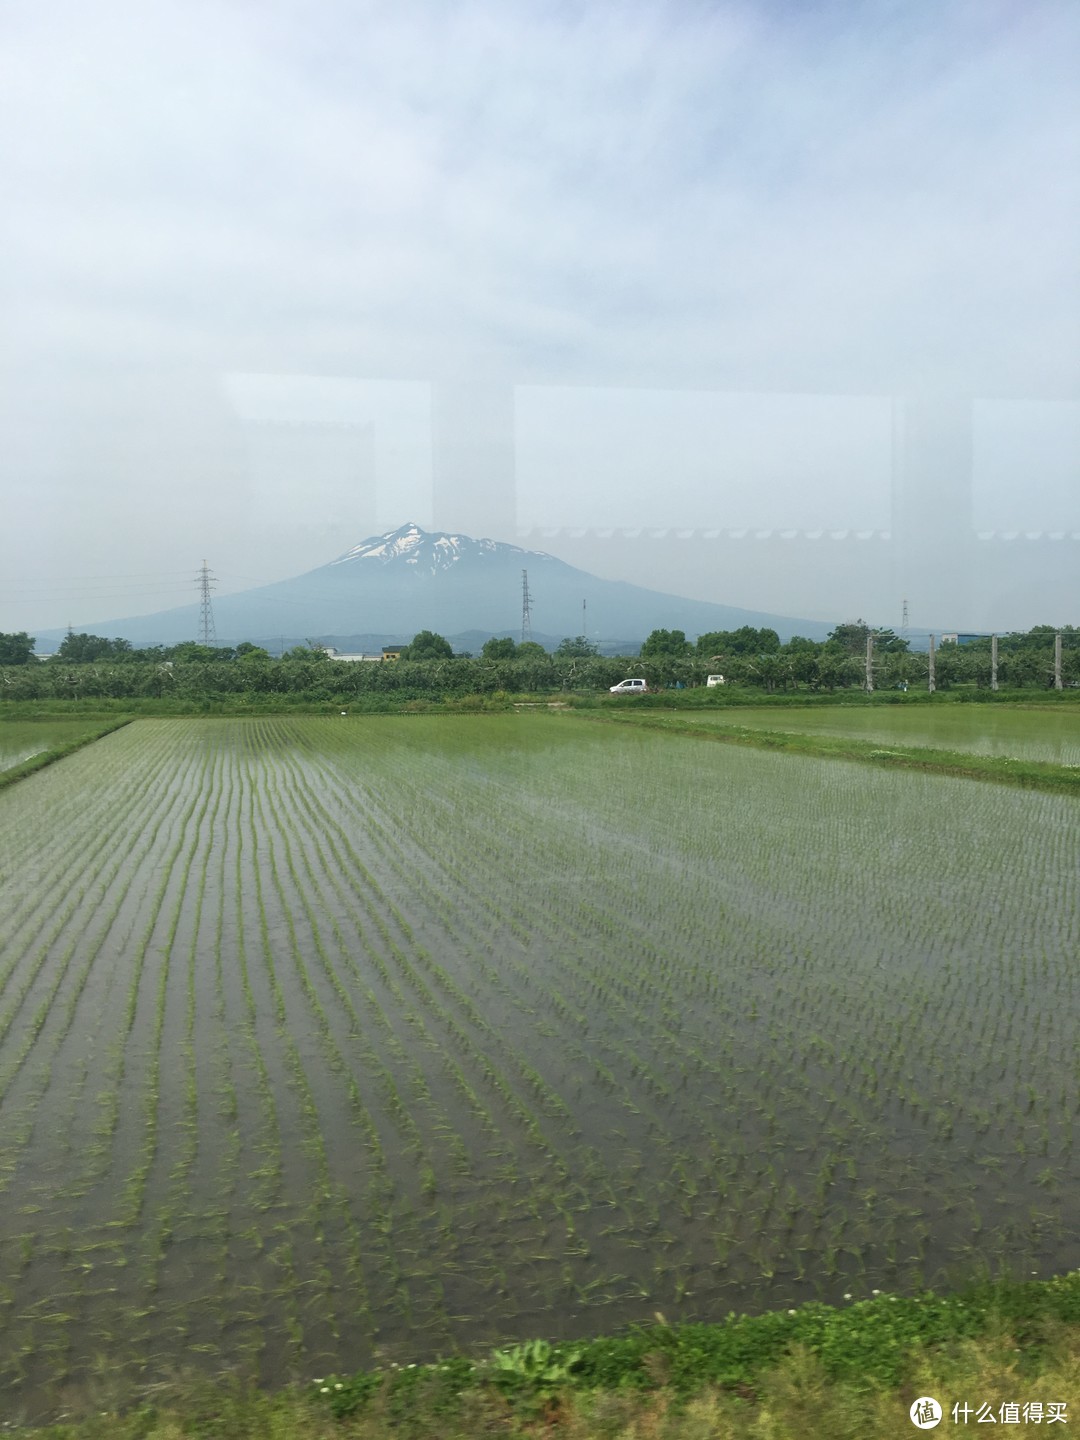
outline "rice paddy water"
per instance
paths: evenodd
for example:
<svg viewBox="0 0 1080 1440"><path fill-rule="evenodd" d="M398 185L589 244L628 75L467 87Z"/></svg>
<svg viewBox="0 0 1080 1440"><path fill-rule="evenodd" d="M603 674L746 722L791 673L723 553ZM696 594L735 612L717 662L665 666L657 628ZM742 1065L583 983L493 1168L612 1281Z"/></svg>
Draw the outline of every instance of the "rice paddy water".
<svg viewBox="0 0 1080 1440"><path fill-rule="evenodd" d="M1076 1149L1080 830L1070 798L721 745L546 713L502 716L140 720L0 794L0 1383L32 1413L65 1384L83 1384L100 1364L141 1384L186 1366L241 1368L269 1382L532 1337L584 1337L662 1312L670 1321L960 1280L982 1262L1044 1273L1080 1266L1073 1198L1080 1188Z"/></svg>

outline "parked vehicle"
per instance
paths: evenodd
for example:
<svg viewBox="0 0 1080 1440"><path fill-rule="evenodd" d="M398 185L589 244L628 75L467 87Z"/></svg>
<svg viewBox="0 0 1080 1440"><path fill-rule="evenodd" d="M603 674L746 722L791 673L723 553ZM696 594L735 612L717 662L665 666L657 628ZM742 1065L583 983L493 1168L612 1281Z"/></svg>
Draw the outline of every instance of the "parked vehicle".
<svg viewBox="0 0 1080 1440"><path fill-rule="evenodd" d="M631 678L623 681L609 688L611 694L642 694L647 692L648 687L645 678Z"/></svg>
<svg viewBox="0 0 1080 1440"><path fill-rule="evenodd" d="M707 677L706 683L707 687L721 686L725 684L725 677L721 674L712 674Z"/></svg>

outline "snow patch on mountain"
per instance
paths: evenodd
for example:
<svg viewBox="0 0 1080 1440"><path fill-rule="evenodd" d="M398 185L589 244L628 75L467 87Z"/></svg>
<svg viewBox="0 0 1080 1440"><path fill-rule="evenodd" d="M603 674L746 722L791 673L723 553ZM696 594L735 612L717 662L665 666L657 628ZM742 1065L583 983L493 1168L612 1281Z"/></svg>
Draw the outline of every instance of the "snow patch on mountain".
<svg viewBox="0 0 1080 1440"><path fill-rule="evenodd" d="M368 538L335 560L331 565L370 561L382 564L403 563L434 573L448 569L462 559L479 558L498 552L509 553L526 557L537 553L497 541L441 532L427 532L413 522L381 535Z"/></svg>

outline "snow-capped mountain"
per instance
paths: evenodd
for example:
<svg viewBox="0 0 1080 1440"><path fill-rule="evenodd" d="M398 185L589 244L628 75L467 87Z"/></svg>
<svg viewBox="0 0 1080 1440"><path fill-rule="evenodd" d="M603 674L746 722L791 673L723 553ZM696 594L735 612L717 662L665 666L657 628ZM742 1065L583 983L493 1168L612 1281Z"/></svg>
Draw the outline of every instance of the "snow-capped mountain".
<svg viewBox="0 0 1080 1440"><path fill-rule="evenodd" d="M550 555L497 541L429 531L411 523L381 535L369 537L329 563L294 578L213 600L217 638L223 644L249 640L276 649L281 639L363 636L388 642L406 640L426 628L451 637L474 631L484 636L521 631L522 571L528 569L533 632L558 639L587 631L592 640L642 641L654 628L683 629L688 636L746 625L771 626L784 638L796 633L823 639L831 627L820 622L796 620L658 593L629 583L601 580ZM110 637L120 636L140 645L196 639L200 625L199 606L190 605L152 615L80 623L76 629ZM38 631L39 649L48 651L64 631Z"/></svg>
<svg viewBox="0 0 1080 1440"><path fill-rule="evenodd" d="M529 552L519 547L488 539L474 539L468 536L426 531L411 521L392 532L365 540L331 563L335 566L364 561L376 561L384 565L397 561L433 574L445 570L462 560L475 561L504 552L525 557L522 564L527 566L530 555L534 556L539 552Z"/></svg>

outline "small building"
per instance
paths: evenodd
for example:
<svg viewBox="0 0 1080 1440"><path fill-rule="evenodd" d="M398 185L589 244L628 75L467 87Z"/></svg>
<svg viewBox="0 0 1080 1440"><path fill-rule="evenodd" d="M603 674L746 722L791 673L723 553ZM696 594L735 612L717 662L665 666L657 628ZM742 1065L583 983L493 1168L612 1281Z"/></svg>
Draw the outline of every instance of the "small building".
<svg viewBox="0 0 1080 1440"><path fill-rule="evenodd" d="M397 645L383 646L381 658L385 661L396 661L400 659L402 650L406 647L398 643Z"/></svg>
<svg viewBox="0 0 1080 1440"><path fill-rule="evenodd" d="M325 652L328 657L335 661L346 662L379 662L384 658L383 654L362 652L352 653L340 652L331 646L324 645L317 647Z"/></svg>

